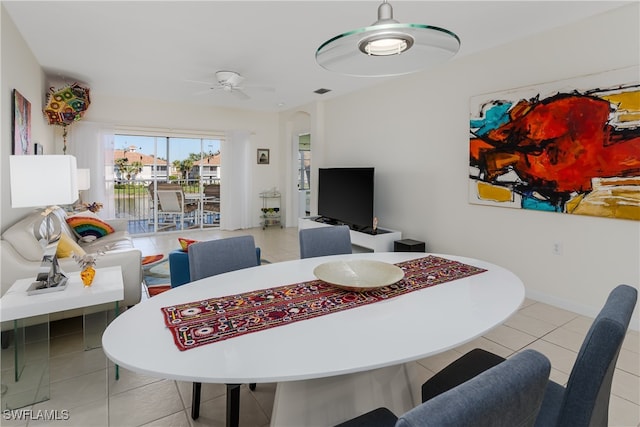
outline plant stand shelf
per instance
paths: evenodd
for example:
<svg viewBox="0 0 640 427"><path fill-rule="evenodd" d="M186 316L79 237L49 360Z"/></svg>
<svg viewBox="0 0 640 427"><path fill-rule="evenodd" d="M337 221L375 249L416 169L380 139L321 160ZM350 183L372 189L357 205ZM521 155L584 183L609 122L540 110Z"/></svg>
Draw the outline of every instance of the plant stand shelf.
<svg viewBox="0 0 640 427"><path fill-rule="evenodd" d="M260 214L262 228L264 231L267 227L278 226L283 229L283 225L281 219L281 193L275 190L271 191L267 191L260 193L260 197L262 200L261 216Z"/></svg>

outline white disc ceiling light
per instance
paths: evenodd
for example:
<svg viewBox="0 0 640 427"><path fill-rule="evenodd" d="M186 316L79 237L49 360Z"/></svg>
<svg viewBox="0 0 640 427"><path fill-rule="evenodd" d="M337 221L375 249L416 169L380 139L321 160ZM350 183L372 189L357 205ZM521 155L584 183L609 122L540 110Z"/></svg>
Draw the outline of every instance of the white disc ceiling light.
<svg viewBox="0 0 640 427"><path fill-rule="evenodd" d="M419 24L402 24L393 19L393 11L391 5L385 0L378 8L378 20L370 26L346 32L336 36L323 43L316 51L316 60L320 66L330 71L356 76L390 76L406 74L422 70L446 61L455 55L460 47L460 41L457 35L443 28Z"/></svg>

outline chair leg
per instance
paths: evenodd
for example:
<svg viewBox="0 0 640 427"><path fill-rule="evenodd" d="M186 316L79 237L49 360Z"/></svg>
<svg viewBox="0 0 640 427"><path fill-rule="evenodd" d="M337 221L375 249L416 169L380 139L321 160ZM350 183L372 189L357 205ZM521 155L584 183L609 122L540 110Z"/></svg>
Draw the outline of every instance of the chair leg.
<svg viewBox="0 0 640 427"><path fill-rule="evenodd" d="M227 384L227 418L226 423L227 427L238 427L239 423L240 390L240 384ZM193 420L199 419L199 414L201 395L201 388L202 384L194 381L192 389L192 407L191 416ZM249 387L253 386L252 390L255 390L256 383L252 383Z"/></svg>
<svg viewBox="0 0 640 427"><path fill-rule="evenodd" d="M227 399L226 422L226 427L239 427L240 396L240 384L227 384Z"/></svg>
<svg viewBox="0 0 640 427"><path fill-rule="evenodd" d="M9 348L10 338L11 331L7 330L8 331L2 331L0 335L1 337L1 348L4 349Z"/></svg>
<svg viewBox="0 0 640 427"><path fill-rule="evenodd" d="M256 389L256 383L250 383L249 386L250 390L253 391Z"/></svg>
<svg viewBox="0 0 640 427"><path fill-rule="evenodd" d="M200 404L201 396L201 388L202 384L198 382L194 382L192 388L192 405L191 416L193 420L198 419L199 415Z"/></svg>

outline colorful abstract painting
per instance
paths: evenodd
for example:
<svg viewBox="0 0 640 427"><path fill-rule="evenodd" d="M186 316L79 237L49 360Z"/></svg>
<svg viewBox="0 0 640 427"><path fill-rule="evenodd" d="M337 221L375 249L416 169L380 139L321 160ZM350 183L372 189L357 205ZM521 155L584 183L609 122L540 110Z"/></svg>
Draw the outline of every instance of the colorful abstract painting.
<svg viewBox="0 0 640 427"><path fill-rule="evenodd" d="M31 143L31 103L15 89L13 91L13 113L12 134L13 138L12 145L12 155L24 155L29 154Z"/></svg>
<svg viewBox="0 0 640 427"><path fill-rule="evenodd" d="M638 66L630 68L498 93L472 97L470 104L470 156L469 199L471 203L487 205L625 219L640 220L640 87Z"/></svg>

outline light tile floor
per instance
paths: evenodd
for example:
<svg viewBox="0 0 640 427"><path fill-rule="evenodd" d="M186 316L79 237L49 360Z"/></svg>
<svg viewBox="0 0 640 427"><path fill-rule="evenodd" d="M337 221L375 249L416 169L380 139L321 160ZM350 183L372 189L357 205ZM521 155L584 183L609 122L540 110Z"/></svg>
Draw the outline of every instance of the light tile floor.
<svg viewBox="0 0 640 427"><path fill-rule="evenodd" d="M191 383L147 377L122 369L120 380L115 382L113 364L108 361L100 349L82 351L82 322L80 317L52 323L50 353L51 399L24 409L31 410L34 417L41 410L68 410L69 420L49 421L35 419L26 421L0 419L1 426L117 426L223 426L225 418L225 385L204 384L200 417L196 422L190 419L191 397ZM592 319L542 303L527 299L519 311L502 325L476 340L448 352L412 363L409 367L411 374L423 381L472 348L481 347L506 357L527 348L533 348L547 355L553 364L551 379L561 383L566 382L580 345ZM275 262L298 258L297 228L272 228L264 230L259 229L227 232L214 229L203 231L185 231L178 234L137 237L134 243L147 255L169 252L177 247L177 236L201 240L249 233L253 235L265 259ZM614 377L610 408L610 427L640 427L640 347L638 331L629 331L621 351ZM259 384L254 392L243 386L241 390L241 427L259 427L268 426L275 392L275 384ZM10 375L12 347L2 352L2 375ZM139 332L144 340L144 331Z"/></svg>

